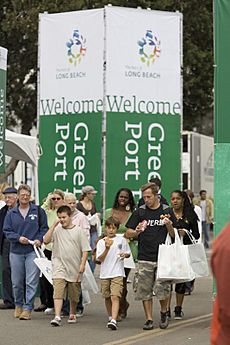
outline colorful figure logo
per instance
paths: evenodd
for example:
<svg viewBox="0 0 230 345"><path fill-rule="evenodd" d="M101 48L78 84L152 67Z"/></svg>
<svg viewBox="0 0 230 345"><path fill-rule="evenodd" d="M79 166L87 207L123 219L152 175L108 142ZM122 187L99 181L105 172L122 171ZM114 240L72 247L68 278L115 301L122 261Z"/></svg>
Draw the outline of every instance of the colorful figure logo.
<svg viewBox="0 0 230 345"><path fill-rule="evenodd" d="M137 42L139 47L140 60L148 66L150 66L150 64L155 62L156 58L158 58L160 55L161 50L160 47L160 40L155 36L153 34L151 30L147 30L145 37L144 37L140 40Z"/></svg>
<svg viewBox="0 0 230 345"><path fill-rule="evenodd" d="M67 49L68 47L67 53L69 58L69 62L75 66L80 63L83 56L85 55L86 51L86 39L80 34L79 30L74 30L72 38L66 43Z"/></svg>

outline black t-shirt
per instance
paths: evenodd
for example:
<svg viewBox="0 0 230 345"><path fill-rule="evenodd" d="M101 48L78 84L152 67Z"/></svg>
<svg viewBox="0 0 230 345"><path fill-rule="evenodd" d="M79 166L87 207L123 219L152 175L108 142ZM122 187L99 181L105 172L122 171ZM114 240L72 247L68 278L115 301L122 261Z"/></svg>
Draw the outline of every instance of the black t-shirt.
<svg viewBox="0 0 230 345"><path fill-rule="evenodd" d="M195 239L199 239L200 236L198 226L198 222L195 218L191 220L189 220L185 217L184 216L178 219L176 218L174 213L172 209L170 209L171 218L170 219L172 222L173 227L177 229L185 229L189 231L195 238ZM187 245L187 244L191 244L191 241L188 235L186 234L183 239L183 243Z"/></svg>
<svg viewBox="0 0 230 345"><path fill-rule="evenodd" d="M138 235L138 260L142 260L154 262L157 262L158 253L159 245L165 242L167 234L167 230L165 226L160 218L161 215L168 213L169 209L167 205L161 205L156 209L151 209L144 205L139 208L135 210L131 216L125 226L134 230L138 224L144 220L148 221L146 229Z"/></svg>

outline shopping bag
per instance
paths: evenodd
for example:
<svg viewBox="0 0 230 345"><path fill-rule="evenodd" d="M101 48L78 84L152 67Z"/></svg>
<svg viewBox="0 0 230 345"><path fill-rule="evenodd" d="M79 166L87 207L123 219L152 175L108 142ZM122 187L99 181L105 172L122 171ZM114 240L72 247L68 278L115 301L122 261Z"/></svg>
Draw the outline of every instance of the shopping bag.
<svg viewBox="0 0 230 345"><path fill-rule="evenodd" d="M157 281L169 281L173 283L180 283L193 280L196 277L191 267L189 254L188 250L188 246L184 245L180 240L180 238L177 229L174 229L175 235L175 242L171 244L171 238L169 234L167 235L165 243L159 246L158 260L157 273Z"/></svg>
<svg viewBox="0 0 230 345"><path fill-rule="evenodd" d="M97 283L91 270L89 264L87 260L85 267L85 271L84 271L81 283L81 286L82 290L90 290L94 293L96 294L100 291L99 290Z"/></svg>
<svg viewBox="0 0 230 345"><path fill-rule="evenodd" d="M190 239L192 244L187 245L190 259L191 266L195 274L195 278L201 277L205 277L209 275L209 269L206 255L203 243L197 243L197 242L193 235L188 231L186 231L186 232Z"/></svg>
<svg viewBox="0 0 230 345"><path fill-rule="evenodd" d="M38 257L34 259L34 262L40 270L41 272L50 283L51 284L53 284L52 277L52 265L51 261L46 258L44 252L40 249L42 248L36 247L34 245L34 250L37 256Z"/></svg>

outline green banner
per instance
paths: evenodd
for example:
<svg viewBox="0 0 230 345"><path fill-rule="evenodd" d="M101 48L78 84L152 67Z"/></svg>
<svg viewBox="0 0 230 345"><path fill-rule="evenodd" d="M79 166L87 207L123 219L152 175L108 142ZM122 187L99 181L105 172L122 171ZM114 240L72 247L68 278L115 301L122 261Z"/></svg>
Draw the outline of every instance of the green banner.
<svg viewBox="0 0 230 345"><path fill-rule="evenodd" d="M229 196L230 192L230 168L229 164L230 154L230 139L229 128L230 124L229 115L229 108L230 72L229 64L230 58L230 42L229 38L230 34L230 28L229 24L230 20L230 4L229 0L214 0L214 14L215 50L215 122L215 151L214 172L215 176L214 181L214 206L215 210L214 215L214 231L216 236L220 232L223 227L230 219L230 200Z"/></svg>
<svg viewBox="0 0 230 345"><path fill-rule="evenodd" d="M5 171L5 118L6 98L6 66L7 50L4 48L0 47L0 173L4 173Z"/></svg>
<svg viewBox="0 0 230 345"><path fill-rule="evenodd" d="M97 113L93 114L84 114L69 116L59 115L51 116L53 115L40 116L40 143L42 143L42 154L39 160L39 182L40 202L51 191L58 188L64 191L72 192L78 197L84 185L93 185L98 192L96 199L97 206L100 210L100 189L101 167L101 114Z"/></svg>
<svg viewBox="0 0 230 345"><path fill-rule="evenodd" d="M180 132L180 126L181 120L179 115L157 115L147 114L107 113L107 137L106 154L107 158L106 163L106 208L112 206L116 194L119 189L123 187L131 188L137 201L140 196L140 186L148 182L151 177L159 177L162 181L162 193L168 200L171 190L180 189L181 177L181 155Z"/></svg>

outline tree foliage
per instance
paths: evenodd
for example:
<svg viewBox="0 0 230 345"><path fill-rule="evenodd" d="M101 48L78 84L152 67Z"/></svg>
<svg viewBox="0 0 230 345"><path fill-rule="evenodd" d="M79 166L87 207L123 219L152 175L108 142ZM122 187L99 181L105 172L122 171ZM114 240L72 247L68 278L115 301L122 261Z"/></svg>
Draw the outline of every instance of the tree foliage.
<svg viewBox="0 0 230 345"><path fill-rule="evenodd" d="M37 53L38 23L39 13L46 11L50 13L62 12L103 7L109 1L99 0L1 0L0 17L0 45L8 48L7 93L7 126L21 125L22 133L28 134L33 125L36 125L37 101ZM178 11L183 12L183 95L184 129L192 130L195 126L200 133L212 134L213 128L212 124L213 102L213 72L212 61L213 57L212 38L212 0L206 0L126 0L111 0L110 3L115 6L150 8L154 10Z"/></svg>

